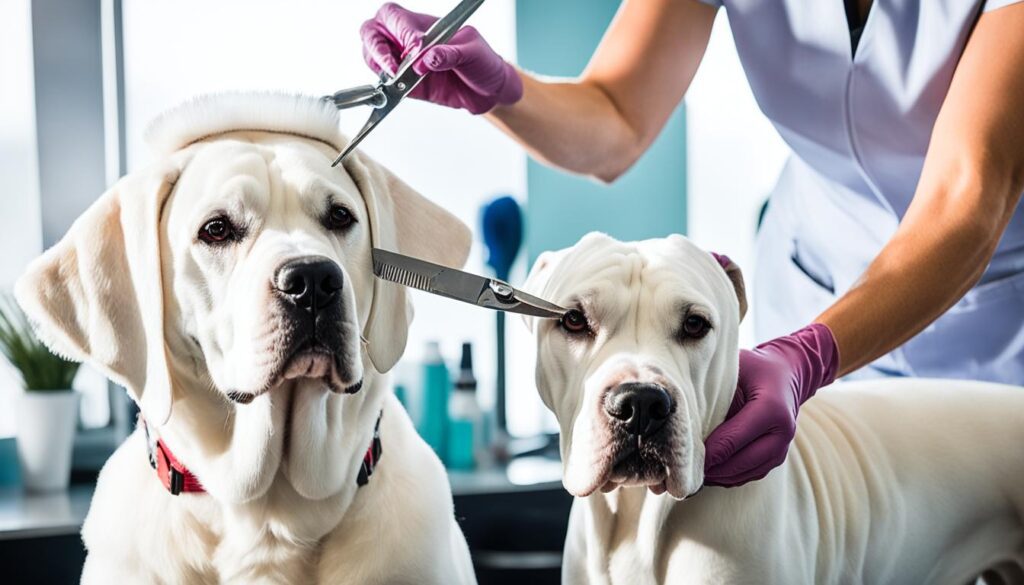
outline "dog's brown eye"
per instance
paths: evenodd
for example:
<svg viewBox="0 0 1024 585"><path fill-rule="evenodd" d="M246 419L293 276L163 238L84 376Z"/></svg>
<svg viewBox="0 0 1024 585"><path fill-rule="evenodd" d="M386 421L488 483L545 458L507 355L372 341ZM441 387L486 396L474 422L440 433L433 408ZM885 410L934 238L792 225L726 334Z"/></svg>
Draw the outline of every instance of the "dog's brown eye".
<svg viewBox="0 0 1024 585"><path fill-rule="evenodd" d="M205 223L200 230L198 236L201 241L208 244L218 244L235 238L236 231L234 227L228 219L224 217L217 217Z"/></svg>
<svg viewBox="0 0 1024 585"><path fill-rule="evenodd" d="M695 339L703 338L707 334L711 327L707 319L699 315L691 314L686 317L682 326L682 333L684 338Z"/></svg>
<svg viewBox="0 0 1024 585"><path fill-rule="evenodd" d="M572 334L579 334L589 332L589 324L586 317L582 311L573 308L563 315L559 322L560 326L566 331Z"/></svg>
<svg viewBox="0 0 1024 585"><path fill-rule="evenodd" d="M340 230L348 227L355 221L353 216L349 210L339 205L332 205L324 221L326 227L331 230Z"/></svg>

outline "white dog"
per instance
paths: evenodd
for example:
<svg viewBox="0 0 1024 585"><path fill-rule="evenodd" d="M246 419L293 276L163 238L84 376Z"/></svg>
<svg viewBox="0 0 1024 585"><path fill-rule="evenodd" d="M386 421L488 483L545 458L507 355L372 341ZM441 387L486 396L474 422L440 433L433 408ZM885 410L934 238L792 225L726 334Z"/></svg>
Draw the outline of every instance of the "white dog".
<svg viewBox="0 0 1024 585"><path fill-rule="evenodd" d="M966 584L982 572L994 583L1024 583L1024 388L972 382L913 380L841 384L822 389L800 412L797 436L785 463L762 480L731 489L709 487L693 500L703 483L704 438L725 418L737 381L737 329L745 304L740 272L732 265L727 272L709 255L681 236L624 244L602 235L589 235L573 248L540 256L526 286L532 292L575 310L560 321L535 321L538 354L537 382L542 399L559 420L565 487L577 497L570 520L563 574L565 583L648 585L657 583L752 584Z"/></svg>
<svg viewBox="0 0 1024 585"><path fill-rule="evenodd" d="M89 208L60 242L33 263L17 286L17 298L54 351L91 363L125 386L140 406L144 421L103 467L82 536L88 551L83 583L252 583L449 584L474 582L468 549L454 518L450 489L442 465L416 433L384 376L403 353L412 312L403 288L373 279L370 252L373 245L460 267L468 253L470 234L463 224L357 151L341 169L329 165L344 144L334 107L314 98L272 94L230 94L199 99L166 113L149 131L160 158L155 164L120 181Z"/></svg>

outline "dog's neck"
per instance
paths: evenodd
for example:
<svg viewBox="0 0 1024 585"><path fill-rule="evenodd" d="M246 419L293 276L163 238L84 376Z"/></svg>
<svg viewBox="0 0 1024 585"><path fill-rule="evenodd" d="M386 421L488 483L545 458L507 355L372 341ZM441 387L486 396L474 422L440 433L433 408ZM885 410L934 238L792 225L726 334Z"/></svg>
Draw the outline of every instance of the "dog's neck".
<svg viewBox="0 0 1024 585"><path fill-rule="evenodd" d="M184 374L175 377L176 397L170 421L153 431L199 479L209 494L223 503L251 502L269 493L274 484L284 482L302 498L317 500L355 490L359 465L371 440L375 423L387 391L387 377L367 366L363 389L354 395L333 394L318 380L294 380L258 397L249 404L241 405L230 402L206 382Z"/></svg>
<svg viewBox="0 0 1024 585"><path fill-rule="evenodd" d="M765 478L737 487L729 488L708 486L683 500L677 500L666 494L654 495L645 487L621 487L607 493L596 493L584 498L577 498L576 506L583 507L585 550L589 568L601 567L599 571L589 573L593 584L642 582L636 576L644 574L656 575L668 564L668 557L681 550L699 554L711 545L722 555L742 554L745 538L736 534L734 521L726 521L745 509L775 510L779 514L786 513L774 499L779 490L771 484L793 481L788 477L794 472L794 462L801 457L797 448L784 463ZM681 543L691 543L693 547L681 547Z"/></svg>

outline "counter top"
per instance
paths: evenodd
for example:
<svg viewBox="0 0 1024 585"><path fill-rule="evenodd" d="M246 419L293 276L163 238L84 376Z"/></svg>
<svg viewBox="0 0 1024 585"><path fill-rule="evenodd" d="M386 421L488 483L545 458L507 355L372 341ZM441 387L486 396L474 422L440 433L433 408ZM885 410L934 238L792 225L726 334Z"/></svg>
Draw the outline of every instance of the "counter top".
<svg viewBox="0 0 1024 585"><path fill-rule="evenodd" d="M94 489L93 485L73 485L66 491L46 493L26 493L21 487L0 489L0 540L20 539L77 534L80 530L88 510Z"/></svg>
<svg viewBox="0 0 1024 585"><path fill-rule="evenodd" d="M22 539L77 534L80 530L88 510L94 489L92 484L73 485L66 491L47 493L28 493L19 487L0 488L0 540ZM454 496L495 494L553 489L561 489L561 464L557 461L540 457L525 457L511 461L509 466L470 471L448 471Z"/></svg>

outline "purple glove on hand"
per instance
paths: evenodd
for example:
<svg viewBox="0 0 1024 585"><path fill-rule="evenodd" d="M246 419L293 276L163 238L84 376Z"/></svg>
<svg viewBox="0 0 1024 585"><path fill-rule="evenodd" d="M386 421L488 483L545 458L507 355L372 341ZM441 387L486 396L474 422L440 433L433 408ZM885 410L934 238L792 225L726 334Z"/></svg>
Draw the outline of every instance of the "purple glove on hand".
<svg viewBox="0 0 1024 585"><path fill-rule="evenodd" d="M429 73L411 93L412 97L454 108L463 108L474 114L485 113L500 104L510 104L519 100L523 93L522 81L517 71L496 53L473 27L464 26L446 44L438 45L428 50L413 66L417 74ZM394 74L403 58L419 49L424 33L438 18L409 11L394 3L386 3L378 11L375 17L365 22L360 29L365 61L378 75L382 69Z"/></svg>
<svg viewBox="0 0 1024 585"><path fill-rule="evenodd" d="M786 336L763 343L751 351L741 350L739 358L738 387L726 420L709 435L706 441L705 484L732 487L762 478L784 461L796 430L796 420L799 406L813 395L817 389L834 381L838 367L838 351L833 334L826 325L815 323Z"/></svg>

